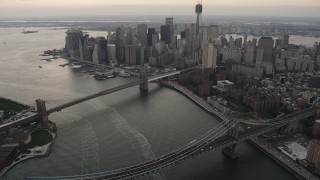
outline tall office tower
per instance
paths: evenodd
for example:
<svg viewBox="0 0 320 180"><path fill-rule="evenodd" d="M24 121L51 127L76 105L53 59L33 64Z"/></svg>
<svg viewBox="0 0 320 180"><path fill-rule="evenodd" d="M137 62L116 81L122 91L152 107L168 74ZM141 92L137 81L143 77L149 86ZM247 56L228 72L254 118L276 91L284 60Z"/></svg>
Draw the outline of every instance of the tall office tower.
<svg viewBox="0 0 320 180"><path fill-rule="evenodd" d="M135 47L132 45L127 45L125 48L125 63L131 65L136 65L136 47Z"/></svg>
<svg viewBox="0 0 320 180"><path fill-rule="evenodd" d="M145 57L144 52L144 47L142 46L138 46L136 49L136 64L140 65L144 65L145 61L144 63L144 55Z"/></svg>
<svg viewBox="0 0 320 180"><path fill-rule="evenodd" d="M124 48L126 44L125 37L124 29L122 28L117 28L116 33L116 59L118 60L118 64L122 64L125 63L125 57Z"/></svg>
<svg viewBox="0 0 320 180"><path fill-rule="evenodd" d="M111 62L115 63L117 62L116 55L116 45L114 44L108 44L107 47L108 60Z"/></svg>
<svg viewBox="0 0 320 180"><path fill-rule="evenodd" d="M93 62L97 64L105 64L109 63L107 53L107 40L103 37L97 37L96 40L96 44L94 48L93 55Z"/></svg>
<svg viewBox="0 0 320 180"><path fill-rule="evenodd" d="M177 35L175 35L171 37L171 47L172 49L176 49L177 47Z"/></svg>
<svg viewBox="0 0 320 180"><path fill-rule="evenodd" d="M147 40L147 44L148 46L152 46L153 45L152 40L153 40L153 36L155 33L155 28L148 28Z"/></svg>
<svg viewBox="0 0 320 180"><path fill-rule="evenodd" d="M181 31L181 39L186 39L186 31Z"/></svg>
<svg viewBox="0 0 320 180"><path fill-rule="evenodd" d="M161 29L160 34L161 32L161 41L165 42L165 44L171 44L171 38L170 29L170 25L163 25L159 28Z"/></svg>
<svg viewBox="0 0 320 180"><path fill-rule="evenodd" d="M82 43L80 39L79 41L79 58L80 60L84 60L84 50L83 52L84 48L84 42Z"/></svg>
<svg viewBox="0 0 320 180"><path fill-rule="evenodd" d="M128 28L126 33L127 45L133 45L133 42L136 35L136 29L132 28Z"/></svg>
<svg viewBox="0 0 320 180"><path fill-rule="evenodd" d="M147 24L138 24L137 27L137 32L138 38L140 41L142 46L147 46L148 40L147 35L148 27L147 29Z"/></svg>
<svg viewBox="0 0 320 180"><path fill-rule="evenodd" d="M197 48L196 31L196 25L194 24L190 24L190 26L186 29L186 33L187 47L186 46L187 50L187 52L188 54L186 55L193 58L195 54L195 52Z"/></svg>
<svg viewBox="0 0 320 180"><path fill-rule="evenodd" d="M230 36L229 39L229 48L235 48L235 44L234 40L232 36Z"/></svg>
<svg viewBox="0 0 320 180"><path fill-rule="evenodd" d="M320 42L318 43L319 42L315 42L314 47L315 54L314 52L315 57L319 57L320 55Z"/></svg>
<svg viewBox="0 0 320 180"><path fill-rule="evenodd" d="M203 28L202 26L201 37L201 44L203 44L204 42L204 44L208 43L209 38L208 35L209 27L205 26Z"/></svg>
<svg viewBox="0 0 320 180"><path fill-rule="evenodd" d="M252 42L252 44L256 49L257 43L257 39L255 38L253 38L251 44Z"/></svg>
<svg viewBox="0 0 320 180"><path fill-rule="evenodd" d="M282 34L281 37L281 49L286 48L284 49L288 48L289 42L289 34Z"/></svg>
<svg viewBox="0 0 320 180"><path fill-rule="evenodd" d="M174 30L173 17L167 17L166 20L166 25L170 26L170 35L173 36L174 34Z"/></svg>
<svg viewBox="0 0 320 180"><path fill-rule="evenodd" d="M111 29L108 29L108 33L107 37L108 43L110 43L112 35Z"/></svg>
<svg viewBox="0 0 320 180"><path fill-rule="evenodd" d="M245 62L248 64L253 64L254 62L254 46L251 45L251 41L248 41L247 46L246 44L245 58Z"/></svg>
<svg viewBox="0 0 320 180"><path fill-rule="evenodd" d="M93 63L98 64L99 64L99 53L100 45L99 44L95 44L94 49L92 56L93 59Z"/></svg>
<svg viewBox="0 0 320 180"><path fill-rule="evenodd" d="M244 37L243 48L245 48L247 47L247 35L246 33Z"/></svg>
<svg viewBox="0 0 320 180"><path fill-rule="evenodd" d="M273 41L272 37L262 37L259 39L258 48L263 49L263 57L262 61L265 62L273 62L273 58L272 56L273 52L274 40Z"/></svg>
<svg viewBox="0 0 320 180"><path fill-rule="evenodd" d="M159 36L156 32L156 34L152 34L152 46L153 46L157 43L159 42Z"/></svg>
<svg viewBox="0 0 320 180"><path fill-rule="evenodd" d="M90 39L88 34L87 33L84 37L82 49L82 54L83 60L88 61L92 61L92 56L95 43L96 42Z"/></svg>
<svg viewBox="0 0 320 180"><path fill-rule="evenodd" d="M78 29L71 29L66 32L66 45L65 45L67 53L69 54L69 57L74 58L79 57L80 55L80 45L83 41L83 35L82 30Z"/></svg>
<svg viewBox="0 0 320 180"><path fill-rule="evenodd" d="M275 42L275 50L279 50L282 49L281 44L281 39L276 39Z"/></svg>
<svg viewBox="0 0 320 180"><path fill-rule="evenodd" d="M227 38L225 36L221 36L220 39L222 48L223 47L228 47L229 45Z"/></svg>
<svg viewBox="0 0 320 180"><path fill-rule="evenodd" d="M206 43L208 44L205 44L202 50L202 69L211 68L215 69L216 67L217 52L217 48L211 43Z"/></svg>
<svg viewBox="0 0 320 180"><path fill-rule="evenodd" d="M211 40L215 39L219 37L219 29L218 25L210 25L208 32L209 41L213 41Z"/></svg>
<svg viewBox="0 0 320 180"><path fill-rule="evenodd" d="M199 2L196 6L195 9L196 15L197 13L196 28L196 35L199 36L199 32L201 17L203 9L203 5Z"/></svg>
<svg viewBox="0 0 320 180"><path fill-rule="evenodd" d="M256 57L256 61L255 66L259 68L261 67L263 59L263 53L264 55L263 51L265 50L261 49L258 48L257 51Z"/></svg>
<svg viewBox="0 0 320 180"><path fill-rule="evenodd" d="M235 39L235 40L234 44L235 42L235 47L240 48L242 48L242 38Z"/></svg>

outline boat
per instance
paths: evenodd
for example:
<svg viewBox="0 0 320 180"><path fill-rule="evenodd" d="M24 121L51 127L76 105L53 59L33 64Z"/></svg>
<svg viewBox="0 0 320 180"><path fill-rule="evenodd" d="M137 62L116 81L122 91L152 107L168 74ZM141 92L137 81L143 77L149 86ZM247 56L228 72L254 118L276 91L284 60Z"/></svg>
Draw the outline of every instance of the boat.
<svg viewBox="0 0 320 180"><path fill-rule="evenodd" d="M22 33L24 34L37 33L39 32L37 31L25 31L24 28Z"/></svg>
<svg viewBox="0 0 320 180"><path fill-rule="evenodd" d="M132 76L128 73L122 72L123 73L119 73L119 76L123 78L126 78Z"/></svg>
<svg viewBox="0 0 320 180"><path fill-rule="evenodd" d="M113 78L114 76L114 71L112 70L104 70L106 71L102 70L103 71L99 70L101 71L96 71L94 77L96 78L94 79L100 80L104 80L108 78Z"/></svg>
<svg viewBox="0 0 320 180"><path fill-rule="evenodd" d="M37 66L40 68L42 68L42 66Z"/></svg>
<svg viewBox="0 0 320 180"><path fill-rule="evenodd" d="M106 77L105 76L95 75L94 74L94 78L98 80L106 80Z"/></svg>
<svg viewBox="0 0 320 180"><path fill-rule="evenodd" d="M76 69L81 68L81 63L77 62L72 62L72 68Z"/></svg>
<svg viewBox="0 0 320 180"><path fill-rule="evenodd" d="M61 67L64 67L70 65L67 63L65 64L58 65Z"/></svg>

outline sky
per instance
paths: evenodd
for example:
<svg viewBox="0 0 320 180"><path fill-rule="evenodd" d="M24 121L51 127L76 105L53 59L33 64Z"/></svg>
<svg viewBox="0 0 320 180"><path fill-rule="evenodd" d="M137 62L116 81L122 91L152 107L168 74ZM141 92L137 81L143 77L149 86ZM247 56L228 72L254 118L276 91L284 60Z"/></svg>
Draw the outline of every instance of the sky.
<svg viewBox="0 0 320 180"><path fill-rule="evenodd" d="M69 16L86 15L90 16L99 15L162 15L166 14L179 15L183 15L194 14L194 5L198 2L195 0L0 0L0 17L29 17L36 16L40 17L47 16ZM203 0L204 10L203 14L214 15L247 16L307 16L320 17L320 0L221 0L217 1L211 0Z"/></svg>

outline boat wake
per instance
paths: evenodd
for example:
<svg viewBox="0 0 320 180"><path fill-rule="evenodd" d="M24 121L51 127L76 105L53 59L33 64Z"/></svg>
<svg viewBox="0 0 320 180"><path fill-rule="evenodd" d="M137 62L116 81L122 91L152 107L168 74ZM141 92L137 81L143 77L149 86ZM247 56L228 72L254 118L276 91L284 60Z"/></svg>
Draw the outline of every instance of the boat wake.
<svg viewBox="0 0 320 180"><path fill-rule="evenodd" d="M140 133L137 129L133 128L114 108L109 108L108 111L112 118L112 122L114 123L117 128L124 136L128 138L131 143L132 147L133 145L135 149L140 149L142 153L145 160L146 161L152 160L156 158L153 152L150 144L144 135ZM161 173L161 174L158 173L154 175L155 180L156 179L164 179L165 176Z"/></svg>

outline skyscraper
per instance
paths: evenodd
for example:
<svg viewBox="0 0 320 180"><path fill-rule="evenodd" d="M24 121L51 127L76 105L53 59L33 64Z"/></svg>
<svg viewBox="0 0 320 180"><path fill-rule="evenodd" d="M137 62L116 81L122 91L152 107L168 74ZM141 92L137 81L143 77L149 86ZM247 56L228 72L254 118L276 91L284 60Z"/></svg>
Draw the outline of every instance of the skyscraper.
<svg viewBox="0 0 320 180"><path fill-rule="evenodd" d="M119 64L121 64L125 62L125 59L124 48L126 44L125 36L125 32L122 26L121 28L117 28L116 33L116 57L117 59Z"/></svg>
<svg viewBox="0 0 320 180"><path fill-rule="evenodd" d="M127 45L125 48L125 63L131 65L136 65L136 47L135 47L132 45Z"/></svg>
<svg viewBox="0 0 320 180"><path fill-rule="evenodd" d="M167 17L166 20L166 25L170 26L170 35L173 36L174 34L174 30L173 17Z"/></svg>
<svg viewBox="0 0 320 180"><path fill-rule="evenodd" d="M245 58L245 62L248 64L253 64L254 60L254 46L251 45L251 41L248 41L247 46L246 44Z"/></svg>
<svg viewBox="0 0 320 180"><path fill-rule="evenodd" d="M161 41L165 42L165 44L171 44L171 36L170 29L170 25L163 25L160 27L161 31L160 34L161 32Z"/></svg>
<svg viewBox="0 0 320 180"><path fill-rule="evenodd" d="M147 29L147 24L138 24L137 26L137 30L138 38L140 41L142 46L147 46L148 39L147 37L147 33L148 27Z"/></svg>
<svg viewBox="0 0 320 180"><path fill-rule="evenodd" d="M217 48L211 43L208 43L204 45L202 51L202 69L211 68L215 69L216 67L217 52Z"/></svg>
<svg viewBox="0 0 320 180"><path fill-rule="evenodd" d="M152 45L153 34L155 34L155 28L148 28L147 40L147 44L148 46L152 46L153 44Z"/></svg>
<svg viewBox="0 0 320 180"><path fill-rule="evenodd" d="M126 33L127 45L133 45L134 39L136 35L136 29L132 28L128 28Z"/></svg>
<svg viewBox="0 0 320 180"><path fill-rule="evenodd" d="M66 37L66 45L65 45L67 53L68 53L71 58L80 57L80 44L84 45L83 44L83 34L81 29L71 29L66 32L67 36Z"/></svg>
<svg viewBox="0 0 320 180"><path fill-rule="evenodd" d="M195 11L197 15L196 26L196 33L197 37L199 35L199 31L201 18L203 7L201 3L198 3L195 8Z"/></svg>
<svg viewBox="0 0 320 180"><path fill-rule="evenodd" d="M272 62L273 60L273 56L272 58L273 51L274 41L272 37L262 37L259 39L258 48L263 49L263 56L262 61L265 62Z"/></svg>
<svg viewBox="0 0 320 180"><path fill-rule="evenodd" d="M144 65L145 61L144 63L144 47L142 46L138 46L136 49L136 64L140 65Z"/></svg>
<svg viewBox="0 0 320 180"><path fill-rule="evenodd" d="M116 63L116 48L115 44L108 44L107 47L108 60Z"/></svg>
<svg viewBox="0 0 320 180"><path fill-rule="evenodd" d="M289 34L282 34L281 37L281 49L286 48L288 48L289 42Z"/></svg>
<svg viewBox="0 0 320 180"><path fill-rule="evenodd" d="M208 32L209 41L210 39L215 39L219 37L219 29L218 25L210 25Z"/></svg>
<svg viewBox="0 0 320 180"><path fill-rule="evenodd" d="M244 37L243 47L246 49L247 45L247 34L245 34Z"/></svg>
<svg viewBox="0 0 320 180"><path fill-rule="evenodd" d="M96 44L94 48L93 55L93 62L97 64L105 64L109 63L107 53L107 40L103 37L97 37L96 40Z"/></svg>
<svg viewBox="0 0 320 180"><path fill-rule="evenodd" d="M258 48L257 51L256 57L256 61L255 66L259 68L260 68L262 64L263 56L264 53L262 52L265 50Z"/></svg>

